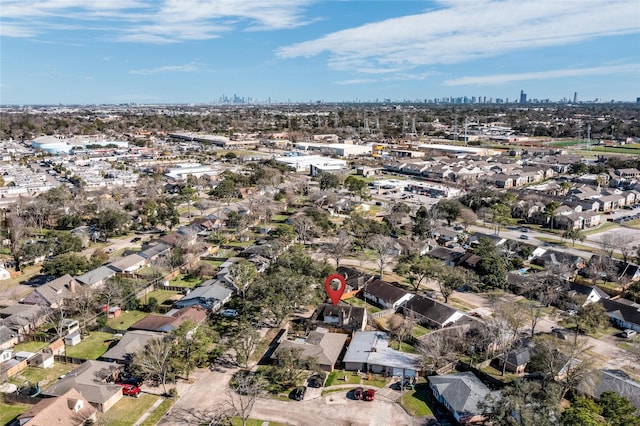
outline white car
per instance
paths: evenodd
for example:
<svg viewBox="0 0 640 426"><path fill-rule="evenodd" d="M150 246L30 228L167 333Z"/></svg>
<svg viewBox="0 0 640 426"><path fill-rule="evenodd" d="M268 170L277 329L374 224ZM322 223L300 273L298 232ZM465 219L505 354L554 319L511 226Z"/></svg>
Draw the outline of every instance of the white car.
<svg viewBox="0 0 640 426"><path fill-rule="evenodd" d="M622 333L622 337L627 338L632 338L636 336L637 336L637 332L635 330L629 329L625 329Z"/></svg>

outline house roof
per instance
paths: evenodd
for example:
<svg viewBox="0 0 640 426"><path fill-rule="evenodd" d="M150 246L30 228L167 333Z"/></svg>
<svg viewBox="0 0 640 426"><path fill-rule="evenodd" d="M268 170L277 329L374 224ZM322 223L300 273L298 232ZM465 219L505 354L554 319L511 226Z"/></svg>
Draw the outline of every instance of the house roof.
<svg viewBox="0 0 640 426"><path fill-rule="evenodd" d="M113 276L117 273L114 270L106 266L101 266L99 267L79 276L75 277L77 281L82 284L92 286Z"/></svg>
<svg viewBox="0 0 640 426"><path fill-rule="evenodd" d="M170 245L160 242L157 243L138 253L138 254L146 259L152 259L161 254L162 254L170 249Z"/></svg>
<svg viewBox="0 0 640 426"><path fill-rule="evenodd" d="M198 286L174 305L179 308L189 306L195 304L199 304L204 307L210 309L220 302L226 301L233 294L233 290L226 287L216 280L209 280Z"/></svg>
<svg viewBox="0 0 640 426"><path fill-rule="evenodd" d="M71 275L68 274L45 283L37 288L23 299L22 303L46 306L60 305L63 300L72 296L72 281L75 281Z"/></svg>
<svg viewBox="0 0 640 426"><path fill-rule="evenodd" d="M414 370L420 370L419 364L420 356L412 354L397 351L389 347L389 338L386 333L378 331L355 332L342 362L349 363L365 363L384 366Z"/></svg>
<svg viewBox="0 0 640 426"><path fill-rule="evenodd" d="M141 330L133 330L125 333L118 343L107 351L101 356L102 359L106 359L126 362L130 361L131 355L143 349L150 340L160 338L165 338L164 334L151 331Z"/></svg>
<svg viewBox="0 0 640 426"><path fill-rule="evenodd" d="M138 254L130 254L106 265L117 272L124 272L136 267L146 262L146 258L141 256Z"/></svg>
<svg viewBox="0 0 640 426"><path fill-rule="evenodd" d="M611 297L597 286L588 286L582 285L572 281L570 281L569 284L570 290L576 293L588 297L594 291L602 299L607 299Z"/></svg>
<svg viewBox="0 0 640 426"><path fill-rule="evenodd" d="M353 306L352 305L340 302L337 306L328 303L320 304L311 317L311 321L330 322L338 327L355 330L361 329L365 319L365 308ZM336 318L337 322L330 320Z"/></svg>
<svg viewBox="0 0 640 426"><path fill-rule="evenodd" d="M609 315L624 321L640 326L640 304L635 303L626 299L618 298L614 300L610 299L602 299L601 302Z"/></svg>
<svg viewBox="0 0 640 426"><path fill-rule="evenodd" d="M344 277L346 281L347 286L354 290L362 288L365 284L369 282L373 279L373 275L363 272L356 270L357 269L342 266L338 267L336 272Z"/></svg>
<svg viewBox="0 0 640 426"><path fill-rule="evenodd" d="M409 293L401 288L397 287L392 284L385 281L379 279L375 279L367 285L365 293L374 296L383 301L391 304L395 303L407 294Z"/></svg>
<svg viewBox="0 0 640 426"><path fill-rule="evenodd" d="M506 360L508 364L515 366L521 366L526 364L530 361L531 357L531 352L529 347L522 347L524 348L519 348L511 350L512 351L507 352L506 356Z"/></svg>
<svg viewBox="0 0 640 426"><path fill-rule="evenodd" d="M594 395L600 397L603 392L610 391L614 391L619 395L628 399L634 407L640 410L640 383L634 380L622 370L608 369L608 370L599 370L599 380L594 389Z"/></svg>
<svg viewBox="0 0 640 426"><path fill-rule="evenodd" d="M429 376L428 378L432 386L436 388L439 394L446 400L450 407L458 413L460 417L467 417L479 414L481 411L477 404L484 401L487 396L492 393L472 372L462 372L458 373L439 376Z"/></svg>
<svg viewBox="0 0 640 426"><path fill-rule="evenodd" d="M465 255L464 251L453 250L445 247L437 247L427 253L427 255L433 258L439 259L446 262L446 261L450 262L457 263L459 259Z"/></svg>
<svg viewBox="0 0 640 426"><path fill-rule="evenodd" d="M300 349L300 358L315 358L320 365L335 365L348 337L346 334L314 331L311 331L304 341L294 341L286 340L282 342L274 352L271 358L278 359L278 353L284 349L289 348Z"/></svg>
<svg viewBox="0 0 640 426"><path fill-rule="evenodd" d="M0 343L2 343L10 341L19 335L14 331L4 325L0 325Z"/></svg>
<svg viewBox="0 0 640 426"><path fill-rule="evenodd" d="M62 378L42 392L45 396L61 396L73 388L77 390L89 403L101 404L107 401L116 393L122 393L122 386L110 384L106 382L107 378L113 375L120 367L114 363L100 361L88 360L68 373Z"/></svg>
<svg viewBox="0 0 640 426"><path fill-rule="evenodd" d="M454 308L450 306L427 297L416 295L402 305L403 310L407 310L412 311L440 325L445 325L450 318L458 311Z"/></svg>
<svg viewBox="0 0 640 426"><path fill-rule="evenodd" d="M134 330L142 330L162 332L168 332L177 328L183 323L189 320L193 321L196 325L202 323L207 317L207 311L203 308L196 305L179 309L170 315L148 315L132 325L129 329Z"/></svg>
<svg viewBox="0 0 640 426"><path fill-rule="evenodd" d="M44 398L36 404L31 406L27 411L18 416L19 424L33 426L48 426L53 424L76 425L80 425L84 420L89 418L98 411L76 389L72 388L58 397L50 398Z"/></svg>

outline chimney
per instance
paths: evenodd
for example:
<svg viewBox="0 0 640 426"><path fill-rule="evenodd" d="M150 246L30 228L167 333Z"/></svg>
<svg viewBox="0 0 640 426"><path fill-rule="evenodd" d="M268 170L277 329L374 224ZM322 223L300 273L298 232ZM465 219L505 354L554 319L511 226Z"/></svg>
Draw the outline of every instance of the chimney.
<svg viewBox="0 0 640 426"><path fill-rule="evenodd" d="M75 279L71 279L69 282L69 291L73 294L75 294L76 290L76 284Z"/></svg>

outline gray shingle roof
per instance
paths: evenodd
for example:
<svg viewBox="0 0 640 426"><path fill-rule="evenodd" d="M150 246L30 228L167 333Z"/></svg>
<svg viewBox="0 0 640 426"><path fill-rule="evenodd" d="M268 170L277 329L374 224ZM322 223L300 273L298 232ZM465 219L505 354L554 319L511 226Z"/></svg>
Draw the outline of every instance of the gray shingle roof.
<svg viewBox="0 0 640 426"><path fill-rule="evenodd" d="M471 371L440 376L429 376L428 378L432 386L436 388L438 392L461 417L466 417L475 415L481 413L478 404L486 398L491 392Z"/></svg>

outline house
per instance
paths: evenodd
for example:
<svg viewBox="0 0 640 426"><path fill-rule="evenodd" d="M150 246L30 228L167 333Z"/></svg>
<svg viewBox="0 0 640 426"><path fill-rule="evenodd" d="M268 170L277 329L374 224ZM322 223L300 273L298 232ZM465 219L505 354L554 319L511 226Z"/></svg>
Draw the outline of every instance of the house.
<svg viewBox="0 0 640 426"><path fill-rule="evenodd" d="M427 253L428 256L442 261L448 266L456 266L460 260L465 254L464 250L455 250L444 247L437 247Z"/></svg>
<svg viewBox="0 0 640 426"><path fill-rule="evenodd" d="M531 349L528 347L520 347L522 348L513 349L507 352L506 355L500 355L498 358L498 364L501 369L504 367L506 371L518 374L524 373L526 366L531 358Z"/></svg>
<svg viewBox="0 0 640 426"><path fill-rule="evenodd" d="M2 321L3 325L12 330L20 335L28 334L35 330L46 321L50 310L44 306L34 305L14 304L0 310L0 318Z"/></svg>
<svg viewBox="0 0 640 426"><path fill-rule="evenodd" d="M9 349L19 343L19 336L17 332L9 328L4 325L0 325L0 350L5 349Z"/></svg>
<svg viewBox="0 0 640 426"><path fill-rule="evenodd" d="M607 314L613 323L621 329L631 329L640 332L640 304L631 301L623 298L618 298L614 299L602 299L601 302L607 312Z"/></svg>
<svg viewBox="0 0 640 426"><path fill-rule="evenodd" d="M100 361L88 360L74 369L42 392L43 396L54 397L59 397L65 395L69 390L74 389L96 409L100 412L106 412L123 397L122 387L111 383L118 373L120 368L117 364Z"/></svg>
<svg viewBox="0 0 640 426"><path fill-rule="evenodd" d="M574 269L579 269L585 266L585 259L579 256L570 253L551 250L545 250L543 253L533 258L531 262L536 265L547 268L554 266L568 265Z"/></svg>
<svg viewBox="0 0 640 426"><path fill-rule="evenodd" d="M170 245L163 243L159 242L153 245L150 245L137 254L145 258L149 262L161 257L169 254L171 247Z"/></svg>
<svg viewBox="0 0 640 426"><path fill-rule="evenodd" d="M99 267L79 276L75 277L76 281L80 284L96 288L101 286L111 277L115 276L116 272L115 270L107 266L101 266Z"/></svg>
<svg viewBox="0 0 640 426"><path fill-rule="evenodd" d="M464 317L464 313L448 305L427 297L416 295L401 306L401 310L405 316L412 315L420 323L431 327L442 328L452 324Z"/></svg>
<svg viewBox="0 0 640 426"><path fill-rule="evenodd" d="M116 362L120 364L129 364L132 359L132 355L144 349L144 348L148 342L154 339L161 339L165 337L163 333L141 330L133 330L125 333L115 346L112 347L103 354L100 359L110 362Z"/></svg>
<svg viewBox="0 0 640 426"><path fill-rule="evenodd" d="M67 299L72 298L76 291L76 281L71 275L67 274L65 275L45 283L35 289L23 299L21 303L33 305L37 305L49 307L54 309L59 308L64 304L64 300Z"/></svg>
<svg viewBox="0 0 640 426"><path fill-rule="evenodd" d="M486 386L471 372L457 373L439 376L428 376L429 385L433 393L434 397L448 409L458 423L463 424L477 423L483 421L482 410L478 405L490 395L497 395L497 392L493 392Z"/></svg>
<svg viewBox="0 0 640 426"><path fill-rule="evenodd" d="M311 331L305 339L285 340L279 345L271 356L274 363L277 365L279 357L285 350L292 349L299 352L295 358L304 359L315 358L320 368L324 371L329 372L333 371L335 365L349 335L341 333L322 332L318 331Z"/></svg>
<svg viewBox="0 0 640 426"><path fill-rule="evenodd" d="M369 372L392 376L407 377L416 377L421 368L419 355L400 352L389 347L389 337L386 333L378 331L364 331L362 332L355 332L343 360L346 370Z"/></svg>
<svg viewBox="0 0 640 426"><path fill-rule="evenodd" d="M369 301L386 309L395 309L407 300L411 299L414 295L408 292L403 289L385 281L379 279L375 279L367 285L364 291L364 298Z"/></svg>
<svg viewBox="0 0 640 426"><path fill-rule="evenodd" d="M611 281L615 281L623 283L640 280L640 266L631 262L626 262L605 256L598 255L594 255L589 259L588 266L593 266L598 270L604 271L606 278Z"/></svg>
<svg viewBox="0 0 640 426"><path fill-rule="evenodd" d="M594 389L594 397L600 397L604 392L611 391L615 392L622 397L626 398L630 401L631 405L640 410L640 383L634 380L622 370L607 369L598 371L599 380L597 382Z"/></svg>
<svg viewBox="0 0 640 426"><path fill-rule="evenodd" d="M70 389L58 397L40 399L41 401L32 406L28 410L17 417L15 424L21 426L47 426L56 424L59 425L80 426L88 424L93 424L96 420L96 415L97 411L83 395L74 388Z"/></svg>
<svg viewBox="0 0 640 426"><path fill-rule="evenodd" d="M201 286L195 288L190 293L174 304L174 308L178 309L194 305L198 305L210 311L214 312L220 309L230 298L234 291L226 287L219 281L213 280L209 280L204 282Z"/></svg>
<svg viewBox="0 0 640 426"><path fill-rule="evenodd" d="M359 271L353 268L342 266L338 267L336 272L344 277L346 282L346 287L341 299L345 299L354 296L359 292L369 283L374 279L374 275Z"/></svg>
<svg viewBox="0 0 640 426"><path fill-rule="evenodd" d="M110 262L107 266L115 271L119 273L126 274L131 274L137 270L141 268L146 264L147 260L146 258L137 254L130 254L119 259L113 262Z"/></svg>
<svg viewBox="0 0 640 426"><path fill-rule="evenodd" d="M364 331L367 323L367 314L364 307L358 307L342 302L336 305L325 303L319 305L310 318L310 322L315 325L333 330L348 331L348 332L359 331Z"/></svg>
<svg viewBox="0 0 640 426"><path fill-rule="evenodd" d="M609 295L596 286L587 286L576 283L572 281L569 284L569 292L568 294L570 297L579 295L586 298L582 306L585 306L590 303L596 303L603 299L610 299Z"/></svg>
<svg viewBox="0 0 640 426"><path fill-rule="evenodd" d="M199 325L206 320L208 314L207 310L197 305L191 306L171 311L165 315L148 315L135 323L130 328L130 330L142 330L158 332L170 332L176 329L183 323L187 321L191 321L197 325Z"/></svg>

